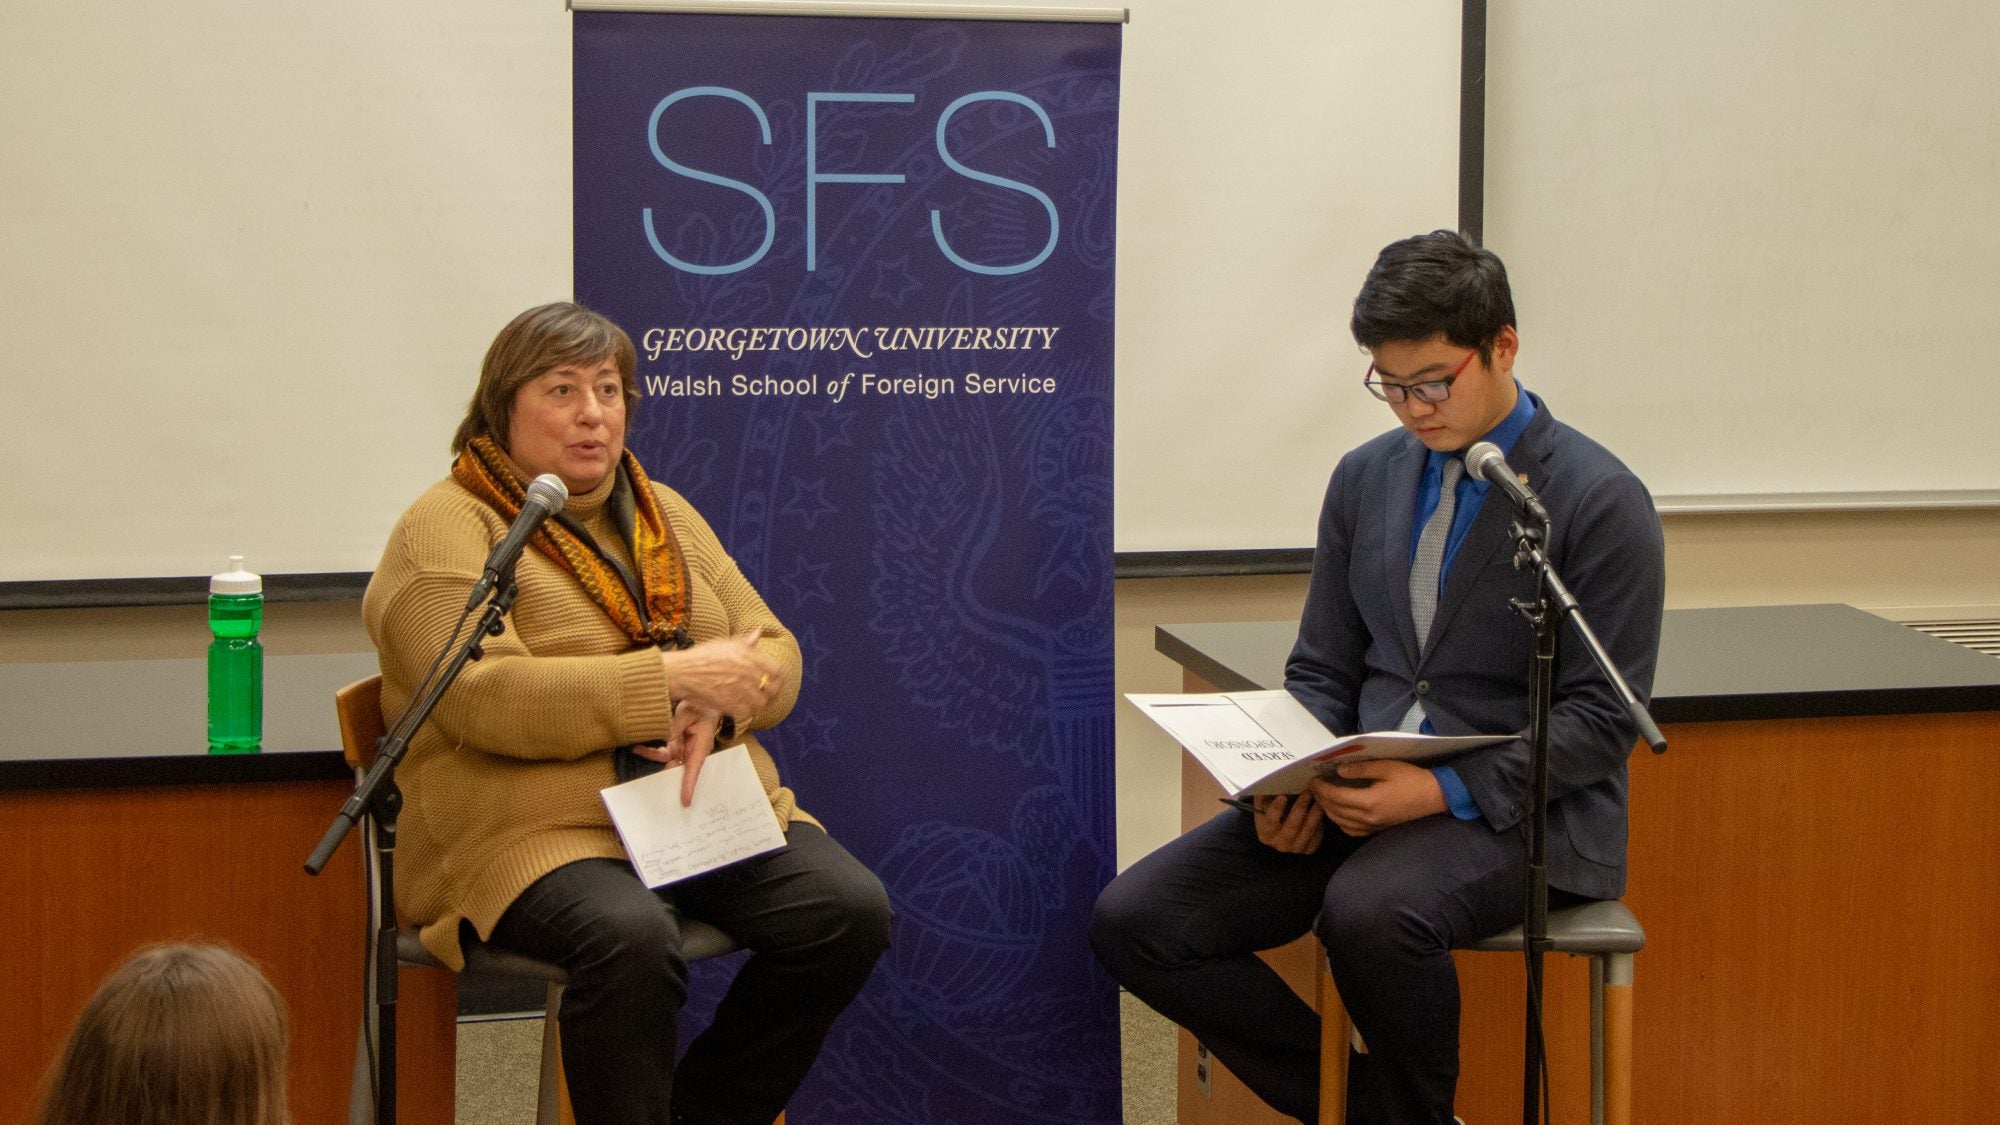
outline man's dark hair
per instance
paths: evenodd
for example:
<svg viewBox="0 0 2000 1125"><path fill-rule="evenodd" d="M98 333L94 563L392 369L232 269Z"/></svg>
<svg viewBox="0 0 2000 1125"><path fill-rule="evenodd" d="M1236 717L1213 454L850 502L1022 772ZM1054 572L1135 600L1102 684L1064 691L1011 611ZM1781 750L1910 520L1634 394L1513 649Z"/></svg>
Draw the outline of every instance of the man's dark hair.
<svg viewBox="0 0 2000 1125"><path fill-rule="evenodd" d="M1501 329L1517 323L1505 267L1495 253L1476 246L1456 231L1439 230L1394 242L1381 251L1354 302L1350 328L1357 343L1369 350L1389 341L1421 341L1442 332L1452 344L1479 349L1483 362L1491 361L1491 343Z"/></svg>

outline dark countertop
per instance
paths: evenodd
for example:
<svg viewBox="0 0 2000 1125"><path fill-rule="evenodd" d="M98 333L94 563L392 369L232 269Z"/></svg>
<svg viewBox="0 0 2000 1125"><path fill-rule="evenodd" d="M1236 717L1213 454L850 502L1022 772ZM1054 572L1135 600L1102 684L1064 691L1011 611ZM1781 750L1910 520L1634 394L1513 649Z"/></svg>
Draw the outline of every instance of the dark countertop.
<svg viewBox="0 0 2000 1125"><path fill-rule="evenodd" d="M210 755L206 745L206 658L0 664L0 790L315 780L353 780L342 756L332 696L336 689L378 670L373 653L265 656L265 738L260 753Z"/></svg>
<svg viewBox="0 0 2000 1125"><path fill-rule="evenodd" d="M249 755L209 755L205 743L205 659L0 664L0 790L352 779L340 753L332 691L377 670L372 653L266 657L265 750ZM2000 661L1841 604L1672 610L1666 615L1652 710L1660 723L2000 710ZM1156 628L1156 648L1223 691L1279 686L1297 627L1295 621L1163 625Z"/></svg>
<svg viewBox="0 0 2000 1125"><path fill-rule="evenodd" d="M1670 723L2000 710L2000 661L1842 604L1668 610L1666 614L1651 708L1657 722ZM1156 649L1223 691L1282 687L1284 664L1297 632L1296 621L1163 625L1156 627Z"/></svg>

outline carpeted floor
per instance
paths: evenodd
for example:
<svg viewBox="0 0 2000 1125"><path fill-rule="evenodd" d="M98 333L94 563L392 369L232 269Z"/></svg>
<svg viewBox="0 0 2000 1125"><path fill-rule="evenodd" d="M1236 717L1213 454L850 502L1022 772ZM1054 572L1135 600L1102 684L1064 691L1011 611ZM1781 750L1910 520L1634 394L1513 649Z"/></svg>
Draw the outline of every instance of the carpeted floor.
<svg viewBox="0 0 2000 1125"><path fill-rule="evenodd" d="M532 1125L543 1023L539 1018L484 1018L463 1019L458 1033L457 1125ZM1127 995L1121 998L1125 1125L1174 1125L1175 1030L1170 1023Z"/></svg>

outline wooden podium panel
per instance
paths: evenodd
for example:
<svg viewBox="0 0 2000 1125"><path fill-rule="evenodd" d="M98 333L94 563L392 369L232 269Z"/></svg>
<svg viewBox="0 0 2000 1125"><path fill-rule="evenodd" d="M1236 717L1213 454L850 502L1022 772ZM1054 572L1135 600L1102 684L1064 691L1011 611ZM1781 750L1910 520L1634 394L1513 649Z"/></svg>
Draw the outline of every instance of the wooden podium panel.
<svg viewBox="0 0 2000 1125"><path fill-rule="evenodd" d="M346 1120L350 1077L363 1002L364 908L357 831L317 878L305 875L302 864L353 787L347 780L0 791L0 954L8 963L0 979L0 1122L24 1119L81 1006L106 974L142 943L201 939L225 941L259 962L288 1003L293 1038L289 1062L290 1101L296 1125L335 1125ZM401 978L400 1119L413 1125L450 1125L455 1061L455 980L448 972L406 971Z"/></svg>
<svg viewBox="0 0 2000 1125"><path fill-rule="evenodd" d="M1634 759L1631 905L1648 932L1648 947L1635 957L1635 1122L1701 1121L1769 1125L1863 1125L1891 1121L1965 1125L1994 1120L1994 1073L2000 1062L2000 956L2000 818L1992 815L1991 781L2000 744L2000 712L1673 725L1668 755Z"/></svg>
<svg viewBox="0 0 2000 1125"><path fill-rule="evenodd" d="M1990 712L1667 725L1668 754L1633 756L1629 904L1647 931L1647 947L1635 956L1633 1121L1638 1125L1871 1125L1895 1121L1975 1125L1993 1120L1993 1073L2000 1064L2000 960L1993 953L2000 917L2000 824L1982 794L2000 748L2000 714ZM1458 1112L1470 1122L1519 1121L1521 973L1517 957L1459 955L1466 1002ZM1588 1085L1563 1076L1586 1062L1587 970L1583 960L1551 954L1548 1035L1556 1069L1555 1121L1588 1122Z"/></svg>

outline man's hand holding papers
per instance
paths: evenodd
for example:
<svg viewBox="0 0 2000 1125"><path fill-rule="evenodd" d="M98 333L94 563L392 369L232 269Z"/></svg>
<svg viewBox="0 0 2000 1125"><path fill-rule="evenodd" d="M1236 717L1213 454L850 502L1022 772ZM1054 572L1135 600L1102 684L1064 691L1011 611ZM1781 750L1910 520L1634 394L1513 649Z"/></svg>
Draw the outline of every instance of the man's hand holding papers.
<svg viewBox="0 0 2000 1125"><path fill-rule="evenodd" d="M1127 694L1127 698L1170 734L1215 777L1229 795L1237 798L1300 793L1313 778L1332 778L1337 763L1382 760L1429 764L1477 747L1507 741L1517 735L1436 736L1395 732L1374 732L1335 737L1286 690L1202 694Z"/></svg>

